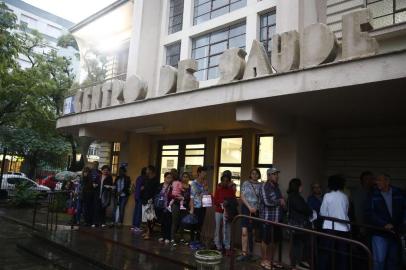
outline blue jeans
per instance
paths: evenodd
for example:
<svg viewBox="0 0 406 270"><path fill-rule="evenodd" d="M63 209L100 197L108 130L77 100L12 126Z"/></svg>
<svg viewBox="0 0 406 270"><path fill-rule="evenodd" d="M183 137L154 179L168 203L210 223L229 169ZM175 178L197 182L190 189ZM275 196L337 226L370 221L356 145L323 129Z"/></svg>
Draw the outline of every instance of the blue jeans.
<svg viewBox="0 0 406 270"><path fill-rule="evenodd" d="M215 221L216 225L215 230L215 235L214 239L217 249L221 250L222 249L222 245L223 243L225 249L230 249L230 238L231 224L225 220L223 213L220 213L216 212L215 215ZM222 241L221 241L220 237L221 238L220 234L221 224L223 227Z"/></svg>
<svg viewBox="0 0 406 270"><path fill-rule="evenodd" d="M135 202L135 204L133 216L133 221L132 223L133 227L140 228L142 219L142 203L140 199L136 199Z"/></svg>
<svg viewBox="0 0 406 270"><path fill-rule="evenodd" d="M120 196L117 203L115 209L114 207L113 216L115 218L113 218L116 223L123 223L125 207L126 204L128 199L126 196ZM117 220L116 213L118 207L119 213L118 219Z"/></svg>
<svg viewBox="0 0 406 270"><path fill-rule="evenodd" d="M374 264L374 270L397 270L399 266L399 249L398 244L394 238L388 238L380 236L372 236L372 248Z"/></svg>

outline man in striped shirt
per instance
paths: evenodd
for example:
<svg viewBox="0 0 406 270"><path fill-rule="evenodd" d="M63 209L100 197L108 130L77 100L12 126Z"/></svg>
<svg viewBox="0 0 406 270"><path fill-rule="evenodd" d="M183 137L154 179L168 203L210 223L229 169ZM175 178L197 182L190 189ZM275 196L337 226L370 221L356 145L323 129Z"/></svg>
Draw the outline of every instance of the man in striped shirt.
<svg viewBox="0 0 406 270"><path fill-rule="evenodd" d="M278 185L279 175L280 171L274 167L267 170L267 181L263 183L260 189L260 218L270 221L276 222L280 222L282 218L282 208L285 208L286 203L282 195ZM263 226L262 241L261 248L262 260L261 265L267 268L271 264L270 260L270 256L276 249L277 244L282 240L282 233L281 228L276 226L272 226L264 224ZM274 268L279 268L279 265L274 263ZM271 244L269 251L268 248L268 244Z"/></svg>

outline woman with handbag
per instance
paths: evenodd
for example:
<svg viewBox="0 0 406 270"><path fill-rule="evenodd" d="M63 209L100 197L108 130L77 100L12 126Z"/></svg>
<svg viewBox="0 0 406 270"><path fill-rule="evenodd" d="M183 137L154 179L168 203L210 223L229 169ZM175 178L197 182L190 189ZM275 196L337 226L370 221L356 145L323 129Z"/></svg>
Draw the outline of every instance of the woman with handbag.
<svg viewBox="0 0 406 270"><path fill-rule="evenodd" d="M127 203L130 192L131 180L129 176L126 175L127 171L125 167L120 167L119 170L119 174L116 178L116 179L114 183L115 199L116 199L115 208L113 211L114 221L115 224L121 225L123 224L125 207Z"/></svg>
<svg viewBox="0 0 406 270"><path fill-rule="evenodd" d="M112 177L110 173L111 171L109 165L104 165L101 169L102 173L101 177L96 180L93 184L95 191L95 208L94 215L95 213L94 222L95 222L91 227L98 225L102 227L106 227L106 208L110 205L113 185L113 181Z"/></svg>
<svg viewBox="0 0 406 270"><path fill-rule="evenodd" d="M309 220L313 213L312 209L308 205L305 200L301 195L302 189L302 184L301 179L295 178L289 182L288 195L288 224L294 226L311 229L311 225ZM290 249L291 269L295 270L298 264L301 263L304 257L306 262L309 256L303 256L307 240L306 235L299 232L293 230L291 236L291 245Z"/></svg>
<svg viewBox="0 0 406 270"><path fill-rule="evenodd" d="M254 216L258 217L259 201L259 190L262 184L258 181L261 177L261 173L256 167L250 171L250 178L243 182L241 189L241 215ZM248 261L252 258L253 246L253 231L255 223L251 220L244 218L241 220L242 234L242 254L236 259L239 261Z"/></svg>

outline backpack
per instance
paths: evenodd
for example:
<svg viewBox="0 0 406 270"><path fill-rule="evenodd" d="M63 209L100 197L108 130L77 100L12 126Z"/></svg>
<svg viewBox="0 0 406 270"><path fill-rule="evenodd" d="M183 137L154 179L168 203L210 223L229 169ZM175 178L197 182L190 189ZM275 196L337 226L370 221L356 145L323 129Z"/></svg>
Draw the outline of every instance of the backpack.
<svg viewBox="0 0 406 270"><path fill-rule="evenodd" d="M228 198L224 199L223 206L224 206L225 218L226 222L227 222L231 223L235 216L236 216L239 214L238 207L238 202L236 198L232 197L233 198Z"/></svg>

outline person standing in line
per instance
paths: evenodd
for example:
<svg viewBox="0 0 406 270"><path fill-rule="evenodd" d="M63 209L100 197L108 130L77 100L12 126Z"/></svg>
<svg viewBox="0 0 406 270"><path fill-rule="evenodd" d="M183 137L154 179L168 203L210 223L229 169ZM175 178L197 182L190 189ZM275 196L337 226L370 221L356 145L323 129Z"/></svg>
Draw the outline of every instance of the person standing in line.
<svg viewBox="0 0 406 270"><path fill-rule="evenodd" d="M143 189L144 183L146 176L147 167L143 167L140 174L137 178L135 183L134 192L135 205L134 208L133 218L131 230L134 232L139 233L137 232L142 232L141 226L142 214L142 209L141 190Z"/></svg>
<svg viewBox="0 0 406 270"><path fill-rule="evenodd" d="M311 229L311 224L309 220L313 213L313 211L301 195L302 189L302 183L300 179L294 178L289 182L288 195L288 224L294 226L302 228ZM290 252L291 264L291 270L296 270L298 265L302 262L302 258L305 258L305 261L308 262L309 256L304 256L302 255L309 253L305 251L306 244L309 239L306 235L300 232L296 231L292 231L292 235Z"/></svg>
<svg viewBox="0 0 406 270"><path fill-rule="evenodd" d="M307 203L311 209L315 211L317 215L317 217L319 217L321 204L322 204L323 196L322 190L319 183L313 183L311 186L311 190L312 194L308 196L307 201ZM322 224L322 220L318 218L313 222L315 230L321 230Z"/></svg>
<svg viewBox="0 0 406 270"><path fill-rule="evenodd" d="M346 180L343 176L338 174L329 177L328 182L328 187L331 191L324 195L323 201L320 210L321 217L329 217L349 221L348 211L349 213L349 201L347 195L343 192ZM338 270L346 270L349 266L349 262L347 254L349 249L348 244L342 241L337 241L327 238L320 237L319 266L319 270L326 270L334 268ZM324 220L322 226L323 232L333 235L348 238L350 235L350 225L346 223L342 223L328 220ZM331 250L335 250L335 261L332 260Z"/></svg>
<svg viewBox="0 0 406 270"><path fill-rule="evenodd" d="M169 244L171 241L171 230L172 216L171 212L167 209L169 202L169 197L171 186L173 179L172 173L167 171L164 175L164 183L160 184L158 189L159 191L155 198L155 205L154 205L159 223L161 224L161 237L157 240L162 243Z"/></svg>
<svg viewBox="0 0 406 270"><path fill-rule="evenodd" d="M180 237L180 242L184 244L188 244L188 243L184 238L184 230L185 230L184 226L181 221L185 216L189 214L190 210L190 203L191 199L190 197L191 191L191 187L189 183L191 179L190 174L187 172L183 172L181 176L182 183L184 191L182 195L184 199L183 201L184 205L184 209L180 209L179 219L172 218L172 219L175 224L173 222L172 226L172 235L176 234L175 233L179 225Z"/></svg>
<svg viewBox="0 0 406 270"><path fill-rule="evenodd" d="M120 167L119 170L119 174L116 178L115 183L114 181L115 199L115 208L113 211L114 222L119 225L123 225L125 207L127 203L130 192L131 181L130 177L126 175L127 171L125 167ZM118 210L118 214L117 216L117 212Z"/></svg>
<svg viewBox="0 0 406 270"><path fill-rule="evenodd" d="M180 220L181 216L181 210L186 210L185 204L185 200L184 196L185 196L186 189L190 185L185 186L182 180L185 176L188 177L188 174L183 173L181 179L174 178L172 182L172 187L169 194L169 200L168 211L172 212L171 233L171 244L176 247L177 243L176 238L176 233L179 227ZM172 169L171 172L172 174Z"/></svg>
<svg viewBox="0 0 406 270"><path fill-rule="evenodd" d="M94 195L94 188L92 184L92 181L90 173L90 169L89 167L85 167L82 172L82 183L83 187L82 191L83 201L83 205L85 224L86 226L90 226L93 224L94 210L94 200L95 202Z"/></svg>
<svg viewBox="0 0 406 270"><path fill-rule="evenodd" d="M260 172L256 167L250 171L250 176L248 180L244 181L241 187L241 215L253 216L258 217L259 215L259 191L262 184L258 180L262 177ZM241 237L242 245L242 253L238 258L237 256L237 261L247 261L251 260L252 256L254 243L253 236L253 231L255 222L244 217L241 221L242 233Z"/></svg>
<svg viewBox="0 0 406 270"><path fill-rule="evenodd" d="M406 225L406 200L405 195L402 190L390 184L390 176L387 174L379 174L376 179L376 188L371 192L367 201L366 215L371 225L376 226L388 231L388 233L381 231L372 231L372 247L374 266L374 270L396 270L400 269L399 243L396 233L400 233L404 232Z"/></svg>
<svg viewBox="0 0 406 270"><path fill-rule="evenodd" d="M277 222L281 222L282 218L282 210L286 207L286 203L279 188L278 184L280 171L274 167L267 170L267 181L261 185L260 192L260 218L270 221ZM267 269L277 268L275 269L283 268L280 264L273 261L274 255L278 245L282 240L282 232L281 227L263 224L261 251L261 258L262 256L261 266Z"/></svg>
<svg viewBox="0 0 406 270"><path fill-rule="evenodd" d="M106 208L110 205L111 201L112 192L113 186L113 181L110 168L107 164L101 167L102 174L98 182L94 182L93 185L96 190L95 195L95 214L94 221L97 223L92 225L93 228L97 225L102 227L106 227Z"/></svg>
<svg viewBox="0 0 406 270"><path fill-rule="evenodd" d="M232 187L231 179L229 175L223 173L222 178L221 176L221 181L217 188L214 196L215 216L215 233L214 240L217 250L223 251L223 244L226 254L230 254L230 233L231 227L229 222L226 222L226 218L224 216L225 209L224 204L225 200L235 198L235 191ZM223 231L222 238L220 235L221 227L222 225Z"/></svg>
<svg viewBox="0 0 406 270"><path fill-rule="evenodd" d="M197 177L191 184L191 192L190 199L191 197L190 206L190 214L194 214L197 218L197 224L192 228L191 233L191 242L190 244L192 248L201 247L201 231L206 213L206 209L203 205L203 196L208 194L208 186L206 180L207 172L207 168L200 165L197 169Z"/></svg>
<svg viewBox="0 0 406 270"><path fill-rule="evenodd" d="M151 235L153 231L154 222L156 218L153 199L158 191L159 187L159 179L156 172L156 168L150 164L146 169L147 178L144 183L144 184L141 188L142 212L142 222L147 222L147 230L143 237L146 240L150 239Z"/></svg>

